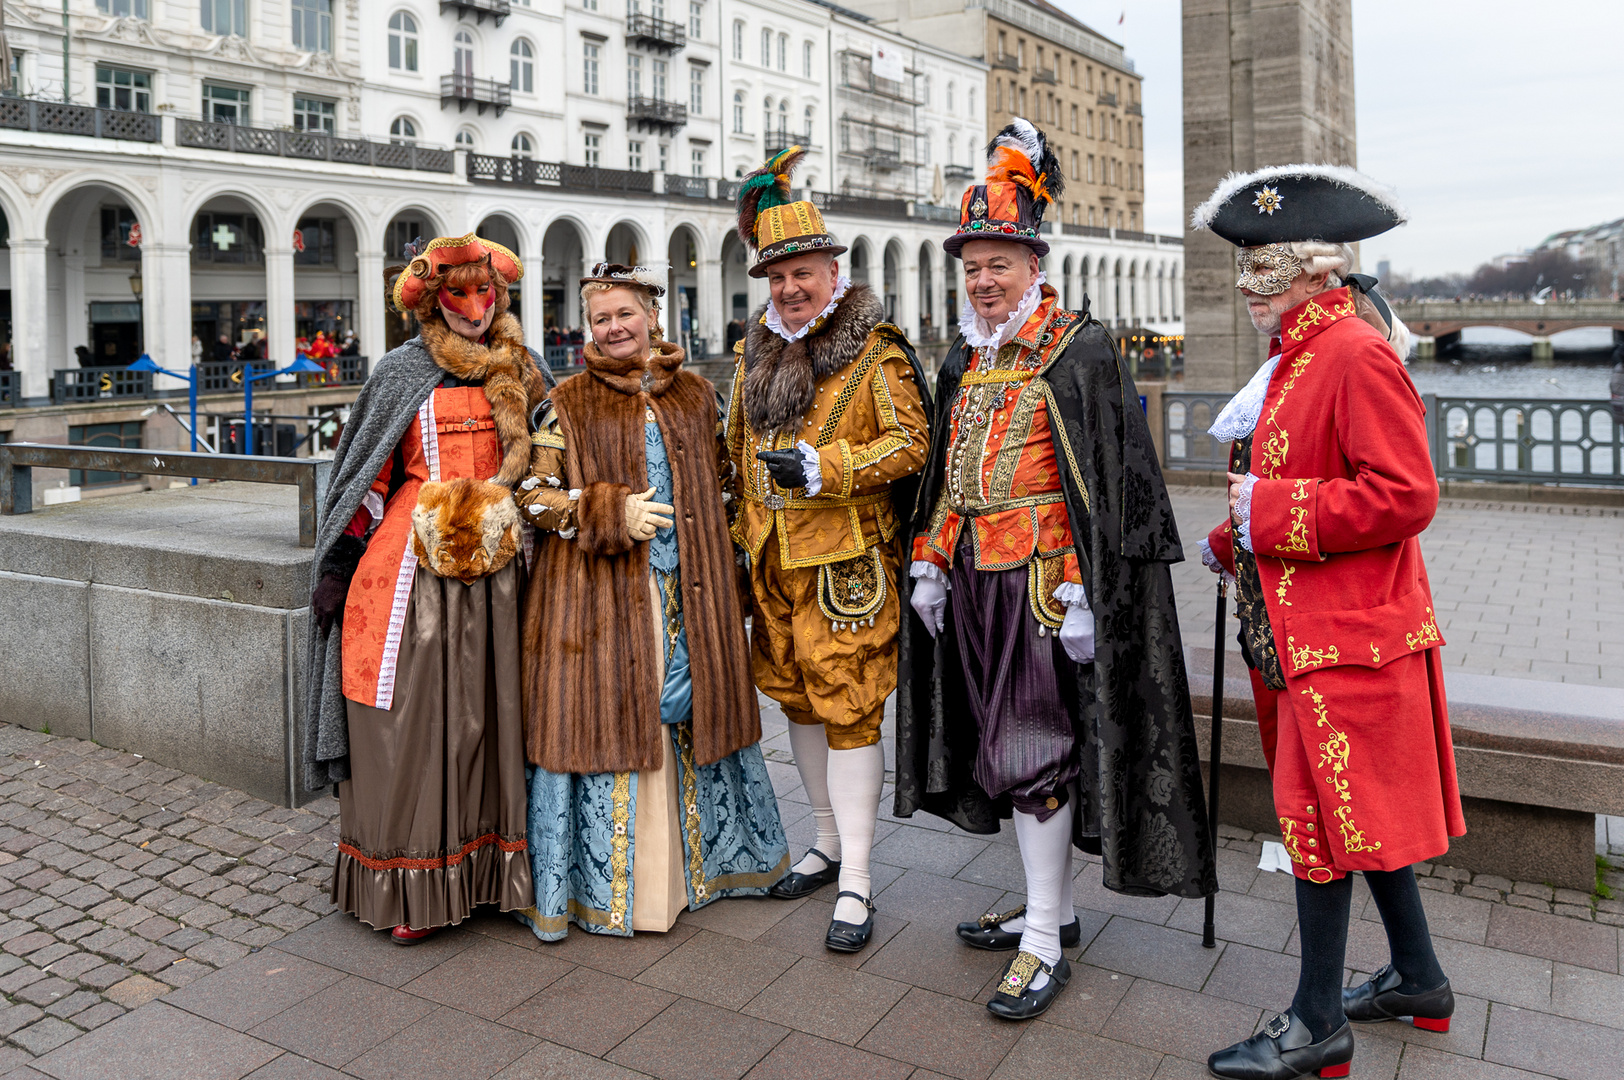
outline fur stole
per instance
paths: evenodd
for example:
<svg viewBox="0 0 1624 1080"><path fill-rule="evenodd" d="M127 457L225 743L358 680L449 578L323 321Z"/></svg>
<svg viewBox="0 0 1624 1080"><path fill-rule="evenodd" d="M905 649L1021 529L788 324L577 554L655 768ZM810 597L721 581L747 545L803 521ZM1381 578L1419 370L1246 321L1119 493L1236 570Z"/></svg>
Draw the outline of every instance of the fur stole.
<svg viewBox="0 0 1624 1080"><path fill-rule="evenodd" d="M414 550L421 564L437 576L454 578L468 584L500 570L512 559L520 544L520 519L511 491L499 485L464 476L447 482L430 481L421 485L417 504L412 513Z"/></svg>
<svg viewBox="0 0 1624 1080"><path fill-rule="evenodd" d="M764 325L761 308L751 318L745 341L745 372L742 396L746 418L752 431L764 436L797 424L813 403L817 382L844 368L858 357L872 330L883 319L883 304L867 284L853 284L820 329L794 342L788 342Z"/></svg>
<svg viewBox="0 0 1624 1080"><path fill-rule="evenodd" d="M439 368L465 381L480 384L491 407L496 430L504 450L503 463L493 481L511 488L528 474L531 452L528 418L530 409L546 396L546 386L524 342L522 329L517 319L505 313L495 317L487 334L488 345L470 341L450 329L440 317L422 322L421 335L425 348Z"/></svg>
<svg viewBox="0 0 1624 1080"><path fill-rule="evenodd" d="M623 394L635 394L644 390L657 397L668 389L685 359L684 350L677 344L666 341L654 341L647 366L637 359L616 360L602 353L595 342L587 342L584 351L586 369L589 373L609 387Z"/></svg>

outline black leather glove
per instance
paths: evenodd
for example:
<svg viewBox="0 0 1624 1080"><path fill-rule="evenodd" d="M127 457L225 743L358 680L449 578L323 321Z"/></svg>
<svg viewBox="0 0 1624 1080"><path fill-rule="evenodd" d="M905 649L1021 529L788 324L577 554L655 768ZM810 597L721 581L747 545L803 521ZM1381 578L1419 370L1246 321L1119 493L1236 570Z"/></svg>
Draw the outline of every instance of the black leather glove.
<svg viewBox="0 0 1624 1080"><path fill-rule="evenodd" d="M321 632L328 633L343 609L351 581L366 550L366 542L360 537L344 533L331 547L322 561L320 575L311 599L312 614Z"/></svg>
<svg viewBox="0 0 1624 1080"><path fill-rule="evenodd" d="M807 482L804 459L799 449L792 448L787 450L769 451L761 451L755 456L766 464L768 471L779 486L786 488L806 487Z"/></svg>

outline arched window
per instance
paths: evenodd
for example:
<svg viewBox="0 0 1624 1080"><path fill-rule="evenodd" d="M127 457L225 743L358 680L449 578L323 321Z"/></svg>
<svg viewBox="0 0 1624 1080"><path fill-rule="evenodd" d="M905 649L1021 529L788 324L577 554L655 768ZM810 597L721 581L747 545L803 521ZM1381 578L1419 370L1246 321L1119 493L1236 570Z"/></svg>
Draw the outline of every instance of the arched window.
<svg viewBox="0 0 1624 1080"><path fill-rule="evenodd" d="M946 160L949 165L957 164L957 138L956 134L949 134L947 141L947 147Z"/></svg>
<svg viewBox="0 0 1624 1080"><path fill-rule="evenodd" d="M743 61L745 28L743 21L734 21L732 31L732 54L734 60Z"/></svg>
<svg viewBox="0 0 1624 1080"><path fill-rule="evenodd" d="M454 37L454 75L469 79L473 77L474 40L472 34L465 30L458 30Z"/></svg>
<svg viewBox="0 0 1624 1080"><path fill-rule="evenodd" d="M510 88L515 92L534 93L534 56L532 47L527 40L520 38L513 43L510 50Z"/></svg>
<svg viewBox="0 0 1624 1080"><path fill-rule="evenodd" d="M403 116L395 119L390 126L391 143L409 145L415 143L417 132L414 122L408 118Z"/></svg>
<svg viewBox="0 0 1624 1080"><path fill-rule="evenodd" d="M473 152L476 148L476 140L473 131L467 128L463 128L458 131L455 137L455 144L457 148Z"/></svg>
<svg viewBox="0 0 1624 1080"><path fill-rule="evenodd" d="M976 115L976 101L977 93L974 87L967 88L967 96L968 104L967 113L973 119Z"/></svg>
<svg viewBox="0 0 1624 1080"><path fill-rule="evenodd" d="M764 67L771 67L772 34L770 29L764 27L761 32L760 53L760 65Z"/></svg>
<svg viewBox="0 0 1624 1080"><path fill-rule="evenodd" d="M789 139L788 132L788 104L787 99L779 102L778 113L778 140L780 144L787 144Z"/></svg>
<svg viewBox="0 0 1624 1080"><path fill-rule="evenodd" d="M803 76L809 79L813 78L813 50L814 48L812 40L807 40L803 42Z"/></svg>
<svg viewBox="0 0 1624 1080"><path fill-rule="evenodd" d="M418 71L418 29L415 21L409 13L397 12L388 20L388 65L390 69L414 72Z"/></svg>
<svg viewBox="0 0 1624 1080"><path fill-rule="evenodd" d="M744 133L746 97L744 91L738 89L733 96L733 133L738 134Z"/></svg>
<svg viewBox="0 0 1624 1080"><path fill-rule="evenodd" d="M510 147L513 156L528 159L534 156L534 147L531 138L526 134L521 132L513 137Z"/></svg>
<svg viewBox="0 0 1624 1080"><path fill-rule="evenodd" d="M922 99L925 106L929 107L931 104L931 94L932 88L930 75L927 74L922 77Z"/></svg>
<svg viewBox="0 0 1624 1080"><path fill-rule="evenodd" d="M956 84L950 80L946 86L945 97L945 108L950 113L954 108Z"/></svg>
<svg viewBox="0 0 1624 1080"><path fill-rule="evenodd" d="M779 34L777 41L777 69L780 71L787 71L787 35Z"/></svg>
<svg viewBox="0 0 1624 1080"><path fill-rule="evenodd" d="M766 97L763 103L763 128L764 150L768 148L771 136L773 120L773 105L771 97Z"/></svg>
<svg viewBox="0 0 1624 1080"><path fill-rule="evenodd" d="M810 144L813 140L814 118L814 107L809 105L804 108L804 137L806 142Z"/></svg>

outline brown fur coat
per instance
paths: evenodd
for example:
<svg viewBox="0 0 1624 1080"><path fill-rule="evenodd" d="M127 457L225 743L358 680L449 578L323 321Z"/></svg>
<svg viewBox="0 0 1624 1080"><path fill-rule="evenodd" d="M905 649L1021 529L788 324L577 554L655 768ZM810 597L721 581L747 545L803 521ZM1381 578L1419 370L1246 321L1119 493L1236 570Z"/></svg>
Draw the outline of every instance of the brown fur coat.
<svg viewBox="0 0 1624 1080"><path fill-rule="evenodd" d="M473 342L452 331L437 314L430 314L421 324L420 332L425 347L439 368L466 381L482 384L504 452L503 463L494 481L511 488L527 475L530 461L529 410L546 396L546 385L525 344L519 320L505 312L494 318L487 335L488 344Z"/></svg>
<svg viewBox="0 0 1624 1080"><path fill-rule="evenodd" d="M761 320L765 308L757 311L750 322L745 341L746 372L742 395L746 418L752 430L764 435L798 423L813 402L816 382L849 364L862 348L875 325L883 319L883 304L867 284L852 284L823 326L795 342L787 342Z"/></svg>
<svg viewBox="0 0 1624 1080"><path fill-rule="evenodd" d="M608 358L587 345L587 372L568 378L553 391L552 400L566 445L566 487L580 490L575 538L546 533L526 599L524 619L526 743L528 760L552 772L591 773L659 768L662 762L659 682L663 641L651 591L647 544L632 541L625 524L625 496L648 489L644 410L652 409L663 436L673 477L683 610L692 675L694 751L699 764L709 764L761 739L761 729L735 577L734 553L718 480L717 409L715 387L700 376L681 370L683 351L670 343L657 343L649 368Z"/></svg>

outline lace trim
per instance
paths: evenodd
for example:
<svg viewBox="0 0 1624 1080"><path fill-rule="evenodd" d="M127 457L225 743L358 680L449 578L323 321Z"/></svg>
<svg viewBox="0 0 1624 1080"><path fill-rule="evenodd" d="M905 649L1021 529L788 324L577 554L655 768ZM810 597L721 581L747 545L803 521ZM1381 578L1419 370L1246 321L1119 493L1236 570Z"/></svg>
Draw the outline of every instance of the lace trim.
<svg viewBox="0 0 1624 1080"><path fill-rule="evenodd" d="M1254 552L1250 530L1250 507L1251 493L1259 477L1248 474L1243 481L1235 509L1235 515L1239 520L1239 524L1234 530L1237 542L1245 551Z"/></svg>
<svg viewBox="0 0 1624 1080"><path fill-rule="evenodd" d="M822 488L821 462L817 449L803 440L796 443L796 448L801 452L806 482L804 487L809 498L820 495Z"/></svg>
<svg viewBox="0 0 1624 1080"><path fill-rule="evenodd" d="M910 569L911 578L937 581L947 589L951 589L951 584L947 575L935 564L926 560L917 560L912 562Z"/></svg>
<svg viewBox="0 0 1624 1080"><path fill-rule="evenodd" d="M794 342L816 331L833 312L852 284L850 278L841 274L837 280L836 289L831 299L822 312L793 333L785 330L781 317L772 301L769 298L764 318L766 327L788 342Z"/></svg>
<svg viewBox="0 0 1624 1080"><path fill-rule="evenodd" d="M963 303L959 320L959 327L967 342L973 348L998 348L1012 339L1036 310L1042 299L1042 288L1046 283L1046 272L1040 271L1032 283L1023 294L1020 302L1007 318L996 327L990 327L975 312L967 295Z"/></svg>
<svg viewBox="0 0 1624 1080"><path fill-rule="evenodd" d="M1209 430L1211 436L1221 442L1233 442L1251 435L1255 429L1264 404L1269 381L1281 357L1275 353L1262 365L1245 386L1223 408Z"/></svg>
<svg viewBox="0 0 1624 1080"><path fill-rule="evenodd" d="M1080 583L1062 582L1054 591L1052 595L1055 600L1069 608L1079 606L1087 610L1089 606L1085 587Z"/></svg>
<svg viewBox="0 0 1624 1080"><path fill-rule="evenodd" d="M1199 549L1203 565L1213 572L1218 573L1226 584L1233 584L1235 579L1224 567L1213 551L1209 540L1203 537L1199 542Z"/></svg>

